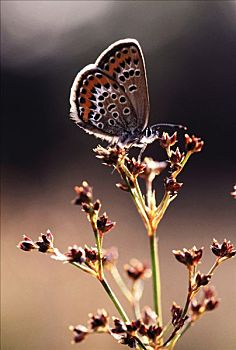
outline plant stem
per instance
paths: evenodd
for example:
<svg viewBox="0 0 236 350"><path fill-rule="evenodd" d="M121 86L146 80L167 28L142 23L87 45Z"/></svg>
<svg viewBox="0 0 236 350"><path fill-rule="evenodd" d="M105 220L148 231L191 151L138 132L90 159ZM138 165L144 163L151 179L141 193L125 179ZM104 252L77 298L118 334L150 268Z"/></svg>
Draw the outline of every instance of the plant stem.
<svg viewBox="0 0 236 350"><path fill-rule="evenodd" d="M160 271L159 264L158 245L157 240L156 233L152 235L150 235L150 251L151 257L152 271L153 291L153 295L154 309L156 313L158 316L158 322L159 326L162 326L163 322L162 316L161 295Z"/></svg>
<svg viewBox="0 0 236 350"><path fill-rule="evenodd" d="M119 313L121 317L124 322L130 322L128 317L120 303L118 299L112 290L105 278L101 279L103 280L100 280L101 283L111 300Z"/></svg>
<svg viewBox="0 0 236 350"><path fill-rule="evenodd" d="M96 272L91 269L91 268L81 265L78 263L74 262L70 262L71 265L73 265L78 268L85 272L90 274L94 276L94 277L98 277L97 276Z"/></svg>
<svg viewBox="0 0 236 350"><path fill-rule="evenodd" d="M147 349L140 339L137 337L135 337L136 340L138 344L140 349L142 349L147 350Z"/></svg>
<svg viewBox="0 0 236 350"><path fill-rule="evenodd" d="M120 303L116 296L109 285L105 278L102 279L104 280L100 280L101 283L111 300L119 313L122 319L125 323L130 323L130 321L126 313ZM147 350L147 349L142 342L138 337L135 337L135 338L138 343L139 348L144 349L142 350Z"/></svg>
<svg viewBox="0 0 236 350"><path fill-rule="evenodd" d="M96 235L95 233L96 242L98 253L98 261L99 265L98 269L99 275L99 279L103 280L102 279L104 278L104 274L102 260L102 238L99 234L98 232Z"/></svg>
<svg viewBox="0 0 236 350"><path fill-rule="evenodd" d="M125 296L130 303L133 303L133 296L131 292L126 285L121 276L116 266L114 264L110 270L112 277L113 275L114 280L119 287L124 296Z"/></svg>
<svg viewBox="0 0 236 350"><path fill-rule="evenodd" d="M212 275L214 271L219 265L220 264L219 259L216 259L215 263L213 265L210 270L209 269L208 275Z"/></svg>
<svg viewBox="0 0 236 350"><path fill-rule="evenodd" d="M178 175L183 169L183 168L186 164L188 160L192 154L192 152L190 151L188 152L187 152L184 158L180 164L182 166L177 170L172 173L172 175L175 179Z"/></svg>
<svg viewBox="0 0 236 350"><path fill-rule="evenodd" d="M190 268L188 271L188 292L186 301L181 317L184 318L187 313L189 305L191 301L194 294L193 295L192 286L192 271Z"/></svg>
<svg viewBox="0 0 236 350"><path fill-rule="evenodd" d="M98 254L98 276L101 281L104 277L104 274L102 260L102 235L101 237L97 226L97 216L93 211L89 214L90 220L90 222L95 236L97 248Z"/></svg>

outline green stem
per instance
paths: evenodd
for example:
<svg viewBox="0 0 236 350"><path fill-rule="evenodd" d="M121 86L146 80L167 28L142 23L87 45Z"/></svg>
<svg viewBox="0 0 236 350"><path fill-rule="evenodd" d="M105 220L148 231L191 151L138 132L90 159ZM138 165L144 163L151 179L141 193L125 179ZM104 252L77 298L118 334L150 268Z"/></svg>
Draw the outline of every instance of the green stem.
<svg viewBox="0 0 236 350"><path fill-rule="evenodd" d="M192 321L188 322L187 324L181 332L179 336L179 338L183 336L187 330L191 327L192 323Z"/></svg>
<svg viewBox="0 0 236 350"><path fill-rule="evenodd" d="M98 232L95 236L96 238L96 243L98 251L98 259L99 269L98 267L99 275L99 279L103 279L104 277L103 265L102 260L102 242L103 236L102 238Z"/></svg>
<svg viewBox="0 0 236 350"><path fill-rule="evenodd" d="M193 296L192 285L192 270L190 269L188 269L188 292L186 302L181 316L183 319L187 313L189 305Z"/></svg>
<svg viewBox="0 0 236 350"><path fill-rule="evenodd" d="M154 234L150 236L150 251L151 257L152 271L153 291L153 295L154 309L156 313L158 316L158 322L159 326L162 326L163 322L162 316L161 295L160 271L159 264L158 247L156 234Z"/></svg>
<svg viewBox="0 0 236 350"><path fill-rule="evenodd" d="M132 305L134 313L136 319L141 319L140 301L141 298L143 293L143 281L139 280L138 280L133 283L132 288L133 301Z"/></svg>
<svg viewBox="0 0 236 350"><path fill-rule="evenodd" d="M156 213L155 224L157 228L157 226L162 219L170 203L175 199L177 195L175 195L171 197L170 196L168 192L165 192L165 193L161 201L161 202L157 208L156 211Z"/></svg>
<svg viewBox="0 0 236 350"><path fill-rule="evenodd" d="M115 281L119 287L124 296L125 296L130 303L133 303L133 296L132 294L126 285L121 276L116 266L112 266L112 268L110 270L111 274L113 277Z"/></svg>
<svg viewBox="0 0 236 350"><path fill-rule="evenodd" d="M140 349L142 349L147 350L147 349L140 339L137 337L135 337L136 340L138 344Z"/></svg>
<svg viewBox="0 0 236 350"><path fill-rule="evenodd" d="M118 299L112 290L105 278L101 279L103 280L100 280L101 283L107 293L117 310L119 314L124 322L130 322L129 318L128 317L120 303Z"/></svg>
<svg viewBox="0 0 236 350"><path fill-rule="evenodd" d="M96 271L95 273L91 268L81 265L78 263L74 262L70 262L70 264L82 270L83 271L92 275L95 277L97 277Z"/></svg>
<svg viewBox="0 0 236 350"><path fill-rule="evenodd" d="M178 341L191 326L192 325L192 321L190 321L184 328L183 330L176 334L170 342L168 346L168 349L171 350L172 350Z"/></svg>
<svg viewBox="0 0 236 350"><path fill-rule="evenodd" d="M97 227L97 215L96 215L93 210L89 215L92 228L95 236L97 249L98 253L98 275L100 280L102 280L104 277L103 265L102 260L102 239L103 237L101 236Z"/></svg>
<svg viewBox="0 0 236 350"><path fill-rule="evenodd" d="M188 160L192 154L192 152L190 151L188 152L187 152L184 158L180 164L181 165L179 169L172 173L172 175L175 179L177 177L179 173L183 170L183 168L186 164Z"/></svg>
<svg viewBox="0 0 236 350"><path fill-rule="evenodd" d="M130 323L130 321L126 313L120 303L116 296L109 285L105 278L102 280L100 280L101 283L111 300L116 308L122 319L125 323ZM142 342L138 337L135 337L135 338L138 343L139 348L142 349L147 350L147 349Z"/></svg>
<svg viewBox="0 0 236 350"><path fill-rule="evenodd" d="M179 332L178 334L176 334L174 338L173 338L168 346L168 350L172 350L176 344L179 339L181 335Z"/></svg>
<svg viewBox="0 0 236 350"><path fill-rule="evenodd" d="M128 187L130 193L132 197L136 207L140 215L147 230L151 229L150 228L150 224L146 206L139 186L137 179L132 177L132 175L127 168L122 162L118 167L117 169L119 172L122 178L125 182ZM131 185L130 181L134 182Z"/></svg>
<svg viewBox="0 0 236 350"><path fill-rule="evenodd" d="M212 275L214 271L219 265L220 264L219 259L216 259L215 263L213 265L210 270L209 269L208 275Z"/></svg>

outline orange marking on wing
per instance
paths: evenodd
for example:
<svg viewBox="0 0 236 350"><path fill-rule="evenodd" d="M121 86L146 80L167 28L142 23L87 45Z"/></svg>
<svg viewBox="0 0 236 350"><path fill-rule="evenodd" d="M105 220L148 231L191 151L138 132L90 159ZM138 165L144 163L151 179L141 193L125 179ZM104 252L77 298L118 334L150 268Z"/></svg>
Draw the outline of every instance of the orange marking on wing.
<svg viewBox="0 0 236 350"><path fill-rule="evenodd" d="M89 107L88 109L85 109L83 116L83 121L86 122L88 121L88 116L90 111Z"/></svg>
<svg viewBox="0 0 236 350"><path fill-rule="evenodd" d="M116 61L114 63L110 63L109 73L111 76L114 72L115 68L118 68L121 63L125 61L125 59L129 58L131 56L130 53L124 54L122 53L120 58L117 58L116 56Z"/></svg>
<svg viewBox="0 0 236 350"><path fill-rule="evenodd" d="M101 85L105 85L108 81L107 77L103 76L102 77L101 79L100 77L100 81Z"/></svg>

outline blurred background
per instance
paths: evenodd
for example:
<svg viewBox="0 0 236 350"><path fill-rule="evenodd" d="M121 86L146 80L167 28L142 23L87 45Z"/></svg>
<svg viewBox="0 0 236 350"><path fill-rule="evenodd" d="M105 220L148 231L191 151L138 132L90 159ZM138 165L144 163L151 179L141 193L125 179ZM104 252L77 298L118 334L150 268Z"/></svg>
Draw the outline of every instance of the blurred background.
<svg viewBox="0 0 236 350"><path fill-rule="evenodd" d="M98 55L114 41L125 38L135 38L140 42L145 56L151 105L150 123L167 122L180 123L188 126L190 132L203 138L205 142L204 151L192 157L179 180L185 184L178 197L170 207L160 227L160 249L163 303L165 320L169 319L172 300L183 305L187 286L187 276L184 266L176 262L171 253L172 249L176 249L205 246L205 252L201 270L206 273L214 259L209 250L213 236L221 242L225 237L236 243L235 224L235 202L230 195L235 181L236 71L236 1L1 1L2 116L2 170L2 350L71 349L72 333L67 329L70 324L86 323L88 313L104 307L113 315L118 315L97 281L68 265L63 265L42 254L25 253L15 248L24 233L35 239L50 227L56 238L56 245L64 252L70 244L94 245L93 235L85 218L79 208L71 205L71 200L74 196L73 187L85 179L94 187L94 196L102 201L103 208L118 225L106 238L105 247L118 246L120 255L119 269L133 256L149 263L148 244L142 223L128 195L114 187L119 177L97 159L92 150L99 141L85 133L68 119L70 87L77 72L86 65L95 61ZM185 335L176 348L181 350L196 349L232 350L235 344L236 278L235 261L231 260L219 269L212 281L221 300L219 308L208 314ZM94 335L85 342L75 346L81 349L120 349L114 340L104 335ZM156 142L148 148L145 154L161 160L164 156ZM147 281L143 304L152 304L151 282ZM157 192L163 185L157 182ZM127 304L121 296L122 303L128 308Z"/></svg>

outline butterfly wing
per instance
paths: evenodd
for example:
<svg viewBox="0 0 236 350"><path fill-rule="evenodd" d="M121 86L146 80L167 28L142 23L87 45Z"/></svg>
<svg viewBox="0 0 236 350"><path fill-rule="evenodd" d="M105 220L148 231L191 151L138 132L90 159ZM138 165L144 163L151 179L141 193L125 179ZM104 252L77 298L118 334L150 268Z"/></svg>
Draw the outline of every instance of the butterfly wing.
<svg viewBox="0 0 236 350"><path fill-rule="evenodd" d="M116 81L100 68L93 64L90 64L79 72L75 79L71 89L70 102L71 106L70 115L72 120L87 132L93 134L98 137L106 140L110 142L114 142L120 138L125 132L136 128L136 123L137 117L133 106L126 94L123 87L120 86Z"/></svg>
<svg viewBox="0 0 236 350"><path fill-rule="evenodd" d="M125 92L133 106L135 110L137 118L136 124L138 129L143 130L147 125L149 117L149 99L144 59L141 48L137 40L133 39L124 39L116 42L110 46L99 56L95 64L115 80L124 88Z"/></svg>

